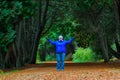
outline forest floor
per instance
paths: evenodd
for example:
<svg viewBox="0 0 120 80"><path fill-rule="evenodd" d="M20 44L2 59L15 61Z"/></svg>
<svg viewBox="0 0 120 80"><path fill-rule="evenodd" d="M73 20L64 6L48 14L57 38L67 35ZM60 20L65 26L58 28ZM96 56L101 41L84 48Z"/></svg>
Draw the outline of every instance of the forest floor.
<svg viewBox="0 0 120 80"><path fill-rule="evenodd" d="M13 71L6 70L8 71L2 74L1 72L0 76L0 80L120 80L120 62L101 63L82 63L78 64L67 61L66 60L65 69L64 71L57 71L56 69L56 65L55 67L56 63L54 62L48 62L41 64L31 65L27 65L27 64L22 68L16 69L11 70Z"/></svg>

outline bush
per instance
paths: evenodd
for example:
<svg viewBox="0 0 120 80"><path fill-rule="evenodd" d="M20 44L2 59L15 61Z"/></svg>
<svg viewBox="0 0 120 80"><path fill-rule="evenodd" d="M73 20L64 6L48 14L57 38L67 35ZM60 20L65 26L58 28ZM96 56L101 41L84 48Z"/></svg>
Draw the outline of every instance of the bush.
<svg viewBox="0 0 120 80"><path fill-rule="evenodd" d="M93 51L90 47L86 48L80 48L82 47L78 48L78 49L74 51L76 52L72 55L73 61L74 62L78 63L81 62L95 62L95 53Z"/></svg>
<svg viewBox="0 0 120 80"><path fill-rule="evenodd" d="M46 61L52 61L56 60L55 56L53 55L47 55L46 57Z"/></svg>

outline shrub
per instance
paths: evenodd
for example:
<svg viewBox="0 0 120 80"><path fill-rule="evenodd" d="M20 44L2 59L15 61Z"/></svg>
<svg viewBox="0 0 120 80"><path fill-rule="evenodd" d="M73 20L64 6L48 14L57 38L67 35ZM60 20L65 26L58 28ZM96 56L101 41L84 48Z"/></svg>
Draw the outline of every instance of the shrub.
<svg viewBox="0 0 120 80"><path fill-rule="evenodd" d="M46 61L52 61L56 60L55 56L53 55L47 55L46 57Z"/></svg>
<svg viewBox="0 0 120 80"><path fill-rule="evenodd" d="M95 54L91 48L90 47L86 48L79 47L81 48L76 49L74 54L72 55L73 61L74 62L78 63L81 62L94 62L95 60Z"/></svg>

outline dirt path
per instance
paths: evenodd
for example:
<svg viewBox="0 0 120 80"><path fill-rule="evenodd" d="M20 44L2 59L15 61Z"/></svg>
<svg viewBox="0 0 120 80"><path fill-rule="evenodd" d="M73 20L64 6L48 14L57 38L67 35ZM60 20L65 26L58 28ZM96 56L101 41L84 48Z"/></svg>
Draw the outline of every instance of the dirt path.
<svg viewBox="0 0 120 80"><path fill-rule="evenodd" d="M28 65L20 70L19 70L16 72L12 72L9 74L2 75L0 76L0 80L120 80L120 63L116 62L118 63L106 63L108 64L102 63L92 63L76 64L71 64L73 63L66 64L65 69L64 71L57 71L55 67L55 64L48 64L32 65Z"/></svg>

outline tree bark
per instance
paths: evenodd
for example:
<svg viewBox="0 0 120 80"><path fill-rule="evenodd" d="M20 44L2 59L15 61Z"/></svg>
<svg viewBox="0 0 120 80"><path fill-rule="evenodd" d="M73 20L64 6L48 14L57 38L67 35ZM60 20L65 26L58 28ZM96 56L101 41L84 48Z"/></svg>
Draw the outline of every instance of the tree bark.
<svg viewBox="0 0 120 80"><path fill-rule="evenodd" d="M109 62L109 55L107 54L109 54L107 41L106 37L102 34L104 33L99 34L101 33L97 34L99 35L100 43L101 45L104 58L104 62Z"/></svg>
<svg viewBox="0 0 120 80"><path fill-rule="evenodd" d="M41 37L42 31L43 31L47 20L46 20L48 8L49 4L49 0L47 0L46 3L46 4L43 17L41 22L41 14L40 14L39 19L39 24L37 32L34 43L34 48L32 52L32 56L31 61L30 63L35 64L36 60L36 56L38 47L39 41ZM42 6L41 8L41 6L39 7L41 9L39 11L41 11ZM40 0L40 4L41 4L41 0ZM40 13L41 13L42 12L38 12Z"/></svg>

